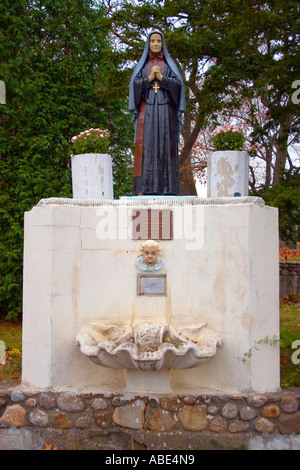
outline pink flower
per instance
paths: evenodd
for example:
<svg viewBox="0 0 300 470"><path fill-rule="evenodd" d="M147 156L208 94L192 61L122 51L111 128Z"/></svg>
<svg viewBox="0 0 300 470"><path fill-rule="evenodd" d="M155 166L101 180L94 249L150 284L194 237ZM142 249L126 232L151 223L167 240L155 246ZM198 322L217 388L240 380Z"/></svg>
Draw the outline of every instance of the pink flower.
<svg viewBox="0 0 300 470"><path fill-rule="evenodd" d="M219 126L213 131L212 136L214 137L219 134L221 133L234 132L240 133L241 132L241 128L239 126L235 125L225 124L227 125Z"/></svg>

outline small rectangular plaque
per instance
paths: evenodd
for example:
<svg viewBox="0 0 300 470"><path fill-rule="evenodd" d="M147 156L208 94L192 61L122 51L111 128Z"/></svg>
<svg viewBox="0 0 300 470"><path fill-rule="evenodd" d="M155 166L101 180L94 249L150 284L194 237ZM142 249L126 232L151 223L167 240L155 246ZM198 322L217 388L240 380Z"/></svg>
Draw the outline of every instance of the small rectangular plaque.
<svg viewBox="0 0 300 470"><path fill-rule="evenodd" d="M166 295L166 275L147 275L140 274L138 277L138 295L148 295L152 296L161 295Z"/></svg>

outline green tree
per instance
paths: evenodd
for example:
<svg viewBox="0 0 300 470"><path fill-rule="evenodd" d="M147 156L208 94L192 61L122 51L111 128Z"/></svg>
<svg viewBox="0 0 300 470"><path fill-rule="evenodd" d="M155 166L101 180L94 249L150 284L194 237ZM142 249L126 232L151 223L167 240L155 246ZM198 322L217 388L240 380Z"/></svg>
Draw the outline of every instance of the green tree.
<svg viewBox="0 0 300 470"><path fill-rule="evenodd" d="M230 85L234 92L238 91L241 99L259 96L267 111L265 121L262 125L255 127L252 136L253 141L259 142L263 145L272 137L273 149L266 161L267 181L273 185L278 185L287 163L293 167L288 147L291 142L299 137L299 107L292 99L292 84L299 77L300 71L299 36L299 2L292 0L283 3L277 0L266 1L235 0L231 2L226 1L218 2L224 9L222 30L223 42L227 52L223 51L217 58L216 67L220 69L223 77L228 77Z"/></svg>
<svg viewBox="0 0 300 470"><path fill-rule="evenodd" d="M98 95L102 97L106 118L105 117L106 126L109 130L111 135L111 147L110 152L113 159L114 197L116 200L120 196L132 194L132 186L133 174L132 167L134 148L134 129L132 123L132 116L128 109L128 85L130 78L130 71L124 67L122 58L117 50L115 50L113 41L109 37L108 45L102 52L102 58L101 67L98 72L98 77L96 89Z"/></svg>
<svg viewBox="0 0 300 470"><path fill-rule="evenodd" d="M267 171L273 174L269 179L270 184L279 184L280 175L284 170L287 162L293 166L288 147L291 140L299 137L299 106L292 101L292 84L300 77L299 42L299 1L263 0L177 0L154 1L149 0L141 5L139 1L126 3L112 15L112 30L125 47L124 53L133 60L139 56L144 33L152 27L159 27L164 34L170 51L179 64L186 83L188 103L183 132L184 144L181 151L181 169L188 168L191 164L191 151L202 128L217 125L218 116L228 116L232 110L239 108L245 100L259 95L267 110L267 118L263 125L255 128L251 137L257 143L265 144L267 139L272 135L272 151L267 154ZM192 185L184 181L184 191L193 191Z"/></svg>
<svg viewBox="0 0 300 470"><path fill-rule="evenodd" d="M300 173L299 169L287 171L280 177L280 184L272 187L262 189L253 193L263 198L268 206L277 207L279 211L279 228L280 240L284 243L292 242L294 244L300 240L300 213L299 209L300 193Z"/></svg>
<svg viewBox="0 0 300 470"><path fill-rule="evenodd" d="M0 215L1 219L0 240L0 315L8 319L20 318L22 305L23 212L30 210L41 198L71 196L70 154L71 150L70 140L72 136L87 128L113 125L112 114L121 122L125 120L120 103L110 102L107 90L110 84L109 65L109 45L107 32L99 22L104 14L103 8L95 8L94 2L86 0L26 0L3 0L0 6L0 78L6 83L6 105L0 105L1 128L0 133ZM114 127L111 131L114 157L116 192L120 192L117 182L121 172L124 180L128 180L128 155L119 150L120 140L114 138ZM125 130L124 135L125 146L132 138ZM117 68L113 63L111 69Z"/></svg>

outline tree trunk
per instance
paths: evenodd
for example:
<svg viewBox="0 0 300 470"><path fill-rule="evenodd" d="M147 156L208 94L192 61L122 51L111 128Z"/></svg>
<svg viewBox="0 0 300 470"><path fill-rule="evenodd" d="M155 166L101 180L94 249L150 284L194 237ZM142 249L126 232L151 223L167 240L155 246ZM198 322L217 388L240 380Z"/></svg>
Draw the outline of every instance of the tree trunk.
<svg viewBox="0 0 300 470"><path fill-rule="evenodd" d="M190 116L187 110L185 117L183 125L182 134L184 141L184 145L181 152L180 157L180 165L181 195L197 195L195 180L193 175L193 171L191 158L191 154L193 146L199 134L200 129L198 127L196 123L192 130L192 128Z"/></svg>
<svg viewBox="0 0 300 470"><path fill-rule="evenodd" d="M272 157L272 148L273 147L265 145L266 155L266 165L265 182L265 186L268 187L270 186L271 182L271 175Z"/></svg>
<svg viewBox="0 0 300 470"><path fill-rule="evenodd" d="M196 186L194 178L191 164L185 164L181 166L180 171L180 183L181 195L197 195Z"/></svg>
<svg viewBox="0 0 300 470"><path fill-rule="evenodd" d="M285 169L285 164L287 159L288 151L288 138L290 130L289 129L291 119L288 117L285 122L281 123L280 124L279 132L278 137L278 143L277 147L275 165L274 169L273 182L273 186L279 185L280 181L280 177L281 177Z"/></svg>

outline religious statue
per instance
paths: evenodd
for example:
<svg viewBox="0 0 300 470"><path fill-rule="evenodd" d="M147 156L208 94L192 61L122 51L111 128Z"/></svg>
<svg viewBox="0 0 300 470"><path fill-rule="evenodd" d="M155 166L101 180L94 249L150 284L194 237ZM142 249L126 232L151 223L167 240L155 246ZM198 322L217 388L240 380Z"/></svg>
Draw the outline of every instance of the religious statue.
<svg viewBox="0 0 300 470"><path fill-rule="evenodd" d="M178 68L168 52L162 32L155 30L150 33L147 39L144 51L132 74L129 89L129 109L132 113L135 127L135 152L133 176L133 195L180 195L179 159L178 148L179 135L182 125L182 115L185 110L185 97L183 81Z"/></svg>
<svg viewBox="0 0 300 470"><path fill-rule="evenodd" d="M146 273L153 273L157 272L162 269L164 265L164 261L162 258L162 250L160 245L157 241L153 240L147 240L142 242L140 246L139 255L137 261L137 268L139 272Z"/></svg>

